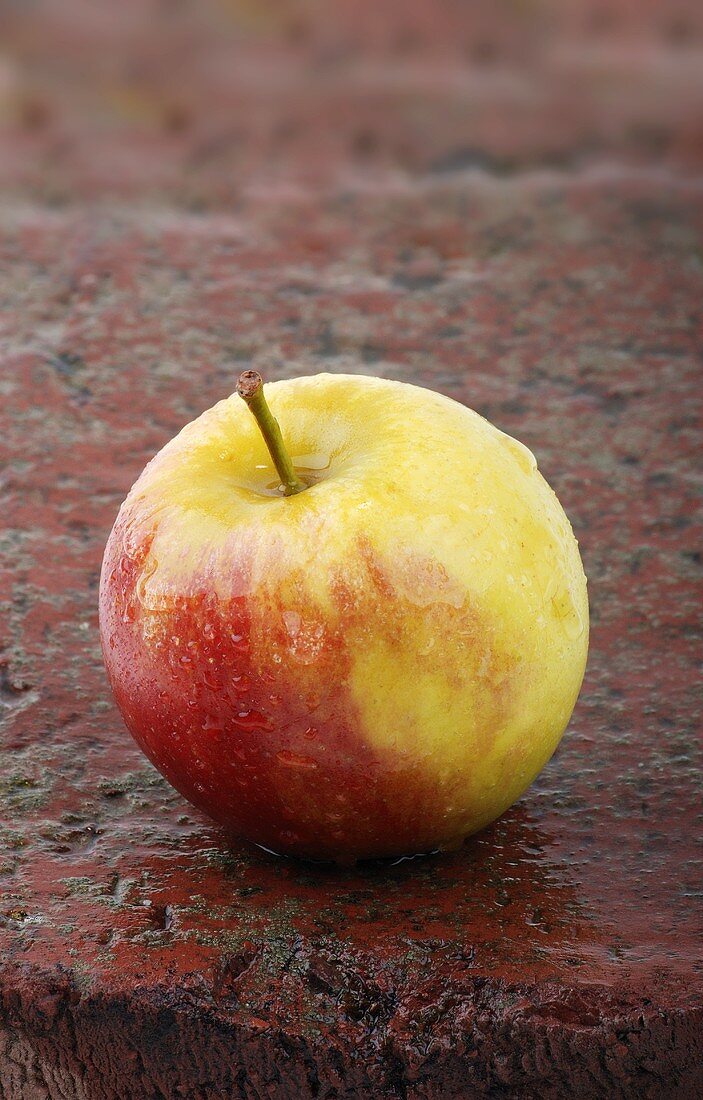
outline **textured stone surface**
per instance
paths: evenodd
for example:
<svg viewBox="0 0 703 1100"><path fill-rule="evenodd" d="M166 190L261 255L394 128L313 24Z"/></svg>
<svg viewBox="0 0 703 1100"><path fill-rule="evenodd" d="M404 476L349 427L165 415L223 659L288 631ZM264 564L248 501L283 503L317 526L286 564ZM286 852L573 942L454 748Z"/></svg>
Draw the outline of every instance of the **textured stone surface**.
<svg viewBox="0 0 703 1100"><path fill-rule="evenodd" d="M158 50L136 4L90 9L44 2L42 32L30 32L23 4L6 9L0 208L0 553L0 1098L6 1100L103 1100L261 1098L648 1097L689 1099L703 1091L700 633L701 629L700 387L703 197L694 119L700 95L696 4L602 5L563 4L546 61L542 33L557 5L511 5L511 18L478 4L476 20L430 19L423 3L403 6L425 30L397 48L399 13L373 28L371 8L332 26L314 4L281 12L276 30L255 29L260 6L251 4L247 34L261 44L248 72L211 65L221 38L180 4ZM322 370L363 371L426 384L474 407L531 447L575 525L591 587L592 650L583 693L565 740L538 782L504 818L454 855L339 871L275 859L248 847L227 848L220 833L169 789L130 741L108 694L97 641L97 581L103 545L120 501L145 462L183 423L232 389L239 370L253 364L272 378ZM355 60L320 68L322 84L291 77L272 101L252 92L263 60L296 65L344 46ZM466 86L443 60L458 27L475 52L464 80L484 89L483 110L463 119ZM125 86L152 89L153 115L108 108L101 92L117 72ZM572 44L593 76L596 99L553 71ZM364 73L378 56L393 92L366 100ZM287 98L300 113L288 139L269 131ZM545 110L512 117L526 87L543 89ZM171 90L193 101L165 119ZM81 42L89 44L87 77L74 63ZM202 162L187 159L210 126ZM205 111L217 71L222 101ZM329 106L329 82L336 83L343 108ZM527 36L524 8L542 12Z"/></svg>
<svg viewBox="0 0 703 1100"><path fill-rule="evenodd" d="M689 186L658 187L625 177L531 184L455 181L430 190L336 195L288 205L254 200L239 216L183 217L150 210L59 213L9 206L2 212L3 240L3 622L2 980L11 1082L23 1080L26 1064L54 1097L80 1066L88 1096L266 1094L262 1073L276 1095L361 1095L373 1088L415 1097L483 1094L559 1096L567 1081L583 1095L692 1096L701 1055L700 890L700 704L695 657L700 625L700 528L693 463L701 412L695 326L703 280L697 225L701 194ZM504 819L453 856L343 872L278 861L245 847L228 851L218 833L171 791L133 747L108 696L96 636L96 587L102 547L121 497L146 460L182 423L230 389L241 365L266 361L270 374L357 369L423 382L471 404L532 446L574 521L590 581L594 642L583 695L564 743L538 783ZM9 1083L7 1097L33 1095Z"/></svg>

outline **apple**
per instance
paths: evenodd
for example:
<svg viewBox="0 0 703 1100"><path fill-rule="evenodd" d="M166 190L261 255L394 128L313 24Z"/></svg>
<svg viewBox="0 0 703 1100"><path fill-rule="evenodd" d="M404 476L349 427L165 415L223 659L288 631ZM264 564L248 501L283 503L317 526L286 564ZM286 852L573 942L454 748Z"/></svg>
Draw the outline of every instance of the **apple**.
<svg viewBox="0 0 703 1100"><path fill-rule="evenodd" d="M149 462L123 503L105 549L100 588L101 636L107 672L126 725L149 759L184 796L228 830L275 852L342 862L452 848L496 818L522 794L554 752L572 713L584 674L588 643L586 578L570 523L528 449L467 408L440 394L408 384L365 376L323 374L267 384L268 406L258 374L245 372L235 393L191 422Z"/></svg>

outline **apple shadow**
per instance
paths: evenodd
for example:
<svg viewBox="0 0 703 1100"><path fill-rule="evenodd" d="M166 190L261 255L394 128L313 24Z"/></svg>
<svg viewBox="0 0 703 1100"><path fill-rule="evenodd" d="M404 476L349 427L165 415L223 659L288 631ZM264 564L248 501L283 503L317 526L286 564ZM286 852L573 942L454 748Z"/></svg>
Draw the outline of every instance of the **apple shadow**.
<svg viewBox="0 0 703 1100"><path fill-rule="evenodd" d="M272 855L243 841L233 841L214 827L195 831L181 841L176 850L146 858L138 894L131 899L132 911L143 916L124 931L119 955L129 954L156 940L165 953L201 948L200 959L246 951L273 952L277 957L303 943L306 949L361 952L367 957L394 958L411 949L459 953L473 966L507 980L563 974L583 965L582 945L601 939L598 927L579 901L577 887L564 863L551 858L549 837L533 819L527 806L518 804L486 830L468 839L460 850L396 860L373 860L347 868Z"/></svg>

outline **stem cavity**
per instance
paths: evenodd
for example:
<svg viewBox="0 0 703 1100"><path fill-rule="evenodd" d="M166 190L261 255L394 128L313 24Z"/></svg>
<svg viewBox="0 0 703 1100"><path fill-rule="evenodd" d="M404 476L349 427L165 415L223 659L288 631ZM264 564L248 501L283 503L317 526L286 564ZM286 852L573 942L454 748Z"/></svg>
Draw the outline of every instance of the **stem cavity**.
<svg viewBox="0 0 703 1100"><path fill-rule="evenodd" d="M237 385L237 393L245 401L256 420L284 489L284 495L289 496L294 495L304 490L307 486L296 474L289 454L284 444L279 424L271 412L265 397L262 377L257 371L247 370L240 375Z"/></svg>

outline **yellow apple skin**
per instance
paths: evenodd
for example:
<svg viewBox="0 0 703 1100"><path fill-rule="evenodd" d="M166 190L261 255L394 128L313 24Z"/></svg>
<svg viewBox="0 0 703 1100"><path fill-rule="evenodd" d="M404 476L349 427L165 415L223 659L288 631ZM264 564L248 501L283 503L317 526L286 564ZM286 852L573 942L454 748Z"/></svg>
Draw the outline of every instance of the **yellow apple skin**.
<svg viewBox="0 0 703 1100"><path fill-rule="evenodd" d="M275 851L343 862L454 847L499 815L519 797L551 757L569 721L582 682L588 649L587 583L570 523L528 450L474 412L437 393L406 384L363 376L324 374L268 384L265 392L298 471L312 484L298 495L283 497L260 431L244 402L234 394L189 424L149 463L123 504L105 550L100 593L101 636L108 675L127 726L146 754L180 792L229 830Z"/></svg>

